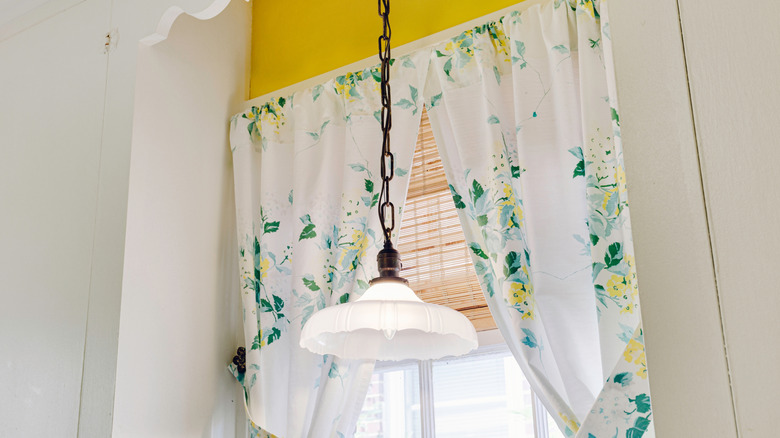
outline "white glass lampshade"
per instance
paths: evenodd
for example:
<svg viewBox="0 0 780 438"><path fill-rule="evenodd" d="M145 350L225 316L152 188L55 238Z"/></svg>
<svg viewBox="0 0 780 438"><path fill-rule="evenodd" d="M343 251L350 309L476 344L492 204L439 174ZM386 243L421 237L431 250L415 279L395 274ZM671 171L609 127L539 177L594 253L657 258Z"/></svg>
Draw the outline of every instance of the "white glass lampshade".
<svg viewBox="0 0 780 438"><path fill-rule="evenodd" d="M399 278L373 282L372 286L356 301L326 308L315 313L303 327L300 346L318 354L330 354L349 359L401 360L406 359L426 360L465 354L478 347L476 331L470 321L462 314L448 307L426 303L419 299L403 280Z"/></svg>

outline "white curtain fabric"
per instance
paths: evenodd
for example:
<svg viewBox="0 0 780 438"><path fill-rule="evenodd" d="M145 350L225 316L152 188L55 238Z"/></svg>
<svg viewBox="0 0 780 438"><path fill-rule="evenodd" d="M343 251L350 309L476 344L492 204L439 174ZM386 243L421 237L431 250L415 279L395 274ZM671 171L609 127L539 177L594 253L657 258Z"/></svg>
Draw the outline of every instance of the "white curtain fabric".
<svg viewBox="0 0 780 438"><path fill-rule="evenodd" d="M373 68L341 77L285 98L278 98L232 118L231 143L234 164L246 360L246 372L240 373L235 365L230 368L244 388L252 436L305 437L351 437L364 399L373 368L373 361L348 361L312 354L298 346L302 326L313 313L325 307L357 299L367 289L369 280L376 276L376 255L383 242L376 209L381 181L380 172L381 131L378 115L380 104L378 68ZM419 54L402 58L393 64L391 85L394 93L393 126L391 142L396 168L391 200L399 211L403 204L422 108L422 89L428 58Z"/></svg>
<svg viewBox="0 0 780 438"><path fill-rule="evenodd" d="M565 435L585 438L654 437L635 269L605 2L552 0L472 29L448 41L395 60L392 70L393 112L392 148L395 152L396 175L392 200L401 213L422 106L427 107L446 173L483 290L496 323L531 384ZM379 185L380 134L378 72L375 68L343 76L286 98L277 98L233 118L231 134L234 161L246 347L246 373L230 367L244 388L254 436L307 437L351 437L374 364L317 356L298 348L301 325L318 309L357 299L375 273L375 256L382 243L376 208Z"/></svg>
<svg viewBox="0 0 780 438"><path fill-rule="evenodd" d="M591 1L566 2L555 0L467 31L434 47L425 93L432 127L478 275L496 323L532 385L566 436L597 438L653 436L624 170L609 48L609 26L603 16L606 6L596 9Z"/></svg>

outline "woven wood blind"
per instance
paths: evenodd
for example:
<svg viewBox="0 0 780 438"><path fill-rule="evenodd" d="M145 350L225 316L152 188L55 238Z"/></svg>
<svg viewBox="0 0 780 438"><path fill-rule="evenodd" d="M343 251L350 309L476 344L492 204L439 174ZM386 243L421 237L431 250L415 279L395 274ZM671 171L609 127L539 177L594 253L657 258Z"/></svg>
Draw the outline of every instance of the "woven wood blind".
<svg viewBox="0 0 780 438"><path fill-rule="evenodd" d="M409 280L410 286L423 301L447 306L459 311L468 317L478 331L496 328L486 303L473 267L469 252L445 176L444 171L431 128L427 112L423 110L407 195L400 231L398 248L402 255L403 266L402 276Z"/></svg>

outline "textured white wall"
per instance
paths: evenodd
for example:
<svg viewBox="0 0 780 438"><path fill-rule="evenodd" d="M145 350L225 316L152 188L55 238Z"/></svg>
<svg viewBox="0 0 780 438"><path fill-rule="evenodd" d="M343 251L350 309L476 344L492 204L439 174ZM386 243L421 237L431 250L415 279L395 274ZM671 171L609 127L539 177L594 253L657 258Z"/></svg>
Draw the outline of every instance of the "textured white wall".
<svg viewBox="0 0 780 438"><path fill-rule="evenodd" d="M84 354L84 373L79 426L80 436L89 437L111 436L117 347L127 207L131 141L134 113L134 93L139 52L139 40L155 33L164 15L174 5L189 13L204 13L208 16L223 8L227 0L112 0L110 29L114 34L115 46L109 54L104 113L100 178L98 182L99 192L95 222L95 236L86 346Z"/></svg>
<svg viewBox="0 0 780 438"><path fill-rule="evenodd" d="M617 0L609 3L631 204L656 428L659 437L767 437L776 435L774 394L780 393L780 352L778 314L780 310L780 270L776 268L780 255L780 230L777 225L780 203L775 167L780 158L780 123L780 88L776 84L780 68L780 16L775 3L765 0L743 5L725 1L666 0L644 3Z"/></svg>
<svg viewBox="0 0 780 438"><path fill-rule="evenodd" d="M0 26L0 437L105 437L111 435L125 231L135 75L139 39L153 33L163 13L174 3L193 13L209 7L215 0L52 0L37 8L24 4L31 12L11 21L7 13ZM114 47L105 53L105 35L113 30ZM3 11L17 6L5 1Z"/></svg>
<svg viewBox="0 0 780 438"><path fill-rule="evenodd" d="M0 437L76 436L90 285L97 204L107 60L103 50L103 37L109 22L109 3L104 0L90 0L80 4L0 43Z"/></svg>
<svg viewBox="0 0 780 438"><path fill-rule="evenodd" d="M780 12L775 1L763 0L740 4L723 0L707 1L680 0L680 13L704 187L733 392L739 437L760 438L776 436L777 394L780 393L780 323L777 318L780 313L780 190L777 167L780 162L780 43Z"/></svg>
<svg viewBox="0 0 780 438"><path fill-rule="evenodd" d="M609 8L627 176L629 182L630 200L645 336L656 432L659 437L733 437L735 419L732 413L728 378L701 181L677 9L675 0L662 0L650 3L623 1L610 2Z"/></svg>
<svg viewBox="0 0 780 438"><path fill-rule="evenodd" d="M242 341L238 289L238 274L231 151L228 142L228 119L244 105L251 6L242 0L233 0L224 12L204 22L185 15L176 20L167 39L153 46L141 46L138 62L122 299L113 437L238 437L245 427L242 392L226 368Z"/></svg>

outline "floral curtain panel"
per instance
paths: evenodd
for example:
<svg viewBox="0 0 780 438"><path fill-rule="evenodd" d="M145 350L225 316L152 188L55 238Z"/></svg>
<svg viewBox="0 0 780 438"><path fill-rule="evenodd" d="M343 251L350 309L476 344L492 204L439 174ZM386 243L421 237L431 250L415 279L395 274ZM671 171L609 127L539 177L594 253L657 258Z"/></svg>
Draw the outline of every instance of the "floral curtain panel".
<svg viewBox="0 0 780 438"><path fill-rule="evenodd" d="M496 323L529 380L566 436L605 438L653 436L650 405L618 117L609 47L609 30L604 3L597 10L591 1L566 2L555 0L468 31L434 48L424 96L447 176L483 290Z"/></svg>
<svg viewBox="0 0 780 438"><path fill-rule="evenodd" d="M601 438L654 436L635 270L605 2L552 0L465 32L452 39L395 60L391 77L394 107L392 146L397 161L392 203L402 207L422 107L426 104L453 197L492 316L531 384L566 436ZM275 99L232 118L231 134L234 163L246 354L246 372L230 367L245 391L253 436L308 437L351 437L374 364L313 355L297 346L302 325L313 313L325 307L357 299L375 274L375 256L382 242L376 211L380 144L378 70L373 68L343 76L288 97Z"/></svg>
<svg viewBox="0 0 780 438"><path fill-rule="evenodd" d="M325 307L355 300L368 288L368 281L376 275L376 255L383 242L376 209L380 184L381 132L377 114L380 108L378 68L349 74L285 98L278 98L232 118L231 135L235 180L246 359L244 373L234 366L230 368L244 389L252 436L307 437L351 437L373 371L373 362L349 361L316 355L298 347L301 328L313 313ZM402 207L422 108L422 89L428 58L419 54L402 58L392 66L392 84L395 100L392 143L395 154L396 176L392 202Z"/></svg>

